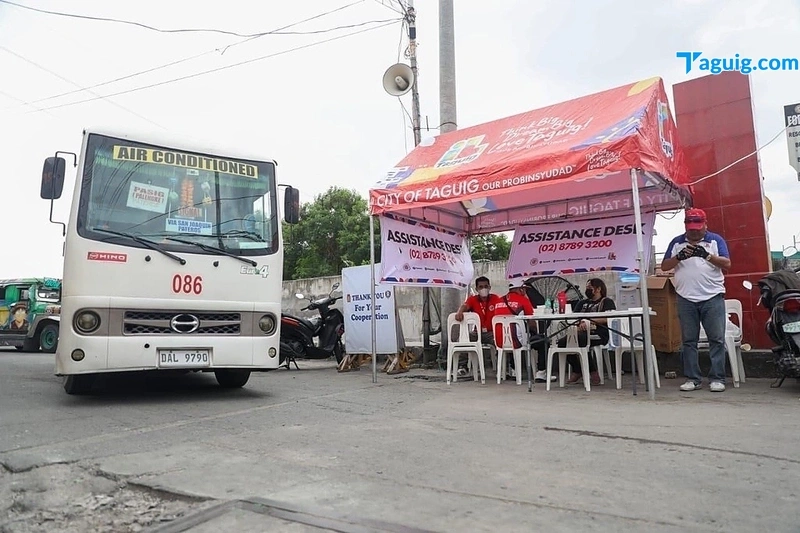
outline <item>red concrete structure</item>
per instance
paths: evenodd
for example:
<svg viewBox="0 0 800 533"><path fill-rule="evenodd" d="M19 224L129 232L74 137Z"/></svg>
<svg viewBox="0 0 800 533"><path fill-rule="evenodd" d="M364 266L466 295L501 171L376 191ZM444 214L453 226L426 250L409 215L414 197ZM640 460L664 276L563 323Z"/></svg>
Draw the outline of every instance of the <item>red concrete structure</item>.
<svg viewBox="0 0 800 533"><path fill-rule="evenodd" d="M762 180L758 156L752 156L716 176L691 186L694 206L706 210L710 230L721 234L727 240L733 266L726 276L726 297L741 300L743 308L743 341L758 349L768 349L773 345L763 329L768 315L765 309L756 306L759 295L757 291L749 292L742 286L742 281L748 279L754 282L772 269ZM756 150L757 146L754 123L750 81L748 76L735 72L724 72L673 85L677 124L681 142L685 148L692 181L714 173Z"/></svg>

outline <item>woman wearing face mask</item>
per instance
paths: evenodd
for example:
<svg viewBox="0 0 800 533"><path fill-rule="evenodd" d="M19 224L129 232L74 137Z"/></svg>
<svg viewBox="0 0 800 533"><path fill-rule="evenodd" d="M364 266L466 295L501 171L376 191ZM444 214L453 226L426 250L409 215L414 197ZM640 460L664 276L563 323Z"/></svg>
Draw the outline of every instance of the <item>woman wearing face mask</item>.
<svg viewBox="0 0 800 533"><path fill-rule="evenodd" d="M573 312L597 312L610 311L616 309L614 301L607 296L607 289L605 283L599 278L588 279L585 291L586 299L579 302ZM590 339L590 346L605 345L609 342L609 331L606 326L607 318L595 318L591 323L591 331L587 332L585 323L581 322L578 326L578 344L585 347ZM582 375L574 370L580 370L580 362L577 355L570 354L567 359L573 371L566 382L575 383L581 380ZM589 367L592 385L598 385L600 381L595 357L589 356ZM558 340L558 345L562 347L566 345L566 337Z"/></svg>

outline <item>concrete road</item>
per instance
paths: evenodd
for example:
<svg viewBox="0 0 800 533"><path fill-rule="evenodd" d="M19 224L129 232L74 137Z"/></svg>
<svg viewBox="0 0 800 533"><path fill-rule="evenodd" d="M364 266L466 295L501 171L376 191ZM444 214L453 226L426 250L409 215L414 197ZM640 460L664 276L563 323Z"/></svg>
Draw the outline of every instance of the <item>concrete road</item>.
<svg viewBox="0 0 800 533"><path fill-rule="evenodd" d="M0 350L0 464L0 531L221 531L511 531L784 532L800 530L800 385L788 379L780 389L770 389L771 380L750 380L723 393L677 391L681 380L662 379L654 402L640 387L638 396L632 396L629 378L619 392L610 381L587 392L575 385L549 391L538 383L532 393L512 382L479 384L465 379L447 387L443 372L417 370L389 377L381 372L373 385L370 368L339 374L331 362L300 362L301 369L255 374L243 390L226 391L218 388L212 375L194 374L174 379L116 377L107 381L89 397L67 396L54 375L52 356Z"/></svg>

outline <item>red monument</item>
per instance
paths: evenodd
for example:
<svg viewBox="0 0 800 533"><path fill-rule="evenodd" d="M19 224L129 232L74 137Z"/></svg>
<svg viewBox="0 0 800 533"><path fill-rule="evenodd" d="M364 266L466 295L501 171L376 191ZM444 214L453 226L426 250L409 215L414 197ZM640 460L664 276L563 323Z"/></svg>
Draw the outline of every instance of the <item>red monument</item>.
<svg viewBox="0 0 800 533"><path fill-rule="evenodd" d="M706 210L710 230L721 234L727 241L731 255L732 269L726 275L726 297L741 300L743 308L743 341L758 349L769 349L773 344L763 329L769 313L756 305L759 295L757 288L751 293L742 286L742 281L748 279L754 282L772 269L762 180L758 156L754 155L743 160L724 172L691 186L694 206ZM676 121L693 182L718 171L757 150L749 76L734 72L724 72L673 85Z"/></svg>

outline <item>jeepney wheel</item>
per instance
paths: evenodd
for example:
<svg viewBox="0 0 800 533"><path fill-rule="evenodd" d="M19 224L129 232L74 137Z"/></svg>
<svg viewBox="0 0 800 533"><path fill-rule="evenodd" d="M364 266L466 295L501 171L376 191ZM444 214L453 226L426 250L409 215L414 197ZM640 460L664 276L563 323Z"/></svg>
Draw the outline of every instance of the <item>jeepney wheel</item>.
<svg viewBox="0 0 800 533"><path fill-rule="evenodd" d="M19 345L16 345L15 348L19 351L23 351L24 349L24 347Z"/></svg>
<svg viewBox="0 0 800 533"><path fill-rule="evenodd" d="M66 393L72 395L82 395L90 392L94 383L95 377L94 375L68 375L64 382L64 388Z"/></svg>
<svg viewBox="0 0 800 533"><path fill-rule="evenodd" d="M225 370L217 370L214 372L217 381L220 386L224 388L241 388L248 382L251 372L248 370L229 369Z"/></svg>
<svg viewBox="0 0 800 533"><path fill-rule="evenodd" d="M59 327L55 324L50 323L44 325L40 331L38 337L38 343L41 351L48 353L55 353L57 348L59 333Z"/></svg>

